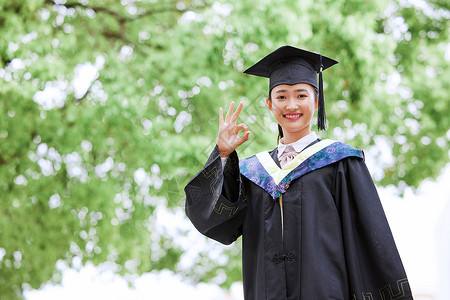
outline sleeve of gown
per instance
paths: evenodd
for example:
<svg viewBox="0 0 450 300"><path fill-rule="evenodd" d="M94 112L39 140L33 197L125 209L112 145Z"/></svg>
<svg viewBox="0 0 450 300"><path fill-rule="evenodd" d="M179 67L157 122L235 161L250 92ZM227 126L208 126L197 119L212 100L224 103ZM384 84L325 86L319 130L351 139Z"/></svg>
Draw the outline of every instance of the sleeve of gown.
<svg viewBox="0 0 450 300"><path fill-rule="evenodd" d="M216 146L210 156L203 169L192 178L185 188L186 200L185 207L187 215L195 227L203 234L211 238L224 244L229 244L235 241L242 233L242 226L247 210L247 204L240 177L238 156L235 151L228 157L224 170L222 164L217 146Z"/></svg>
<svg viewBox="0 0 450 300"><path fill-rule="evenodd" d="M411 291L405 271L394 241L390 228L373 182L364 161L357 158L350 158L345 160L338 166L335 181L334 191L336 203L340 214L349 283L354 299L412 299Z"/></svg>

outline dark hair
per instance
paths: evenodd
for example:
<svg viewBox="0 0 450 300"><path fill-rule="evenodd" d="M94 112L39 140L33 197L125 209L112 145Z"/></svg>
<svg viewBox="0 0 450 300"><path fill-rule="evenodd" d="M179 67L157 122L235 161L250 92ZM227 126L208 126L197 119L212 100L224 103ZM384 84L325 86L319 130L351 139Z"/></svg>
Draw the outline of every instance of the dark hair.
<svg viewBox="0 0 450 300"><path fill-rule="evenodd" d="M283 130L279 123L278 125L278 131L277 144L279 143L280 139L284 137ZM314 99L318 99L319 96L319 92L317 88L313 87L314 93ZM271 96L271 90L268 97L269 101L272 101Z"/></svg>

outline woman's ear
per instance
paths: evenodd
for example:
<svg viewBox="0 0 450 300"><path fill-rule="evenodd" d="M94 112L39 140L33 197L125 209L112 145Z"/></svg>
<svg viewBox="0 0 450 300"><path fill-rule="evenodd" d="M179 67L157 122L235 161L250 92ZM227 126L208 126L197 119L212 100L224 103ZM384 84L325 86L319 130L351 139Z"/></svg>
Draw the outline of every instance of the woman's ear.
<svg viewBox="0 0 450 300"><path fill-rule="evenodd" d="M272 111L272 103L270 99L268 98L266 98L266 103L270 111L271 109Z"/></svg>
<svg viewBox="0 0 450 300"><path fill-rule="evenodd" d="M315 110L318 110L318 103L319 99L317 97L315 100Z"/></svg>

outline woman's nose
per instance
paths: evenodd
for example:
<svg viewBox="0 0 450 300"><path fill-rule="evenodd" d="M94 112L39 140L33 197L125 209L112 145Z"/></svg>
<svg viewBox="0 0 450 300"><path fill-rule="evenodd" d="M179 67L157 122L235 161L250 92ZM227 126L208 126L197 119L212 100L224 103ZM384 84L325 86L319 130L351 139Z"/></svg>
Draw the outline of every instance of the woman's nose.
<svg viewBox="0 0 450 300"><path fill-rule="evenodd" d="M292 110L297 109L298 105L296 101L291 97L288 98L288 99L286 108L290 110Z"/></svg>

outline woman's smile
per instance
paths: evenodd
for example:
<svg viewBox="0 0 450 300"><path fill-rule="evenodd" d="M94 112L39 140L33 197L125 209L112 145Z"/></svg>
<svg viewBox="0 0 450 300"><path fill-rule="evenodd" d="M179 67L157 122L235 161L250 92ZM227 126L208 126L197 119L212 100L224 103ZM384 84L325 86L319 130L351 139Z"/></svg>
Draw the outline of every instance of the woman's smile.
<svg viewBox="0 0 450 300"><path fill-rule="evenodd" d="M295 114L289 113L291 114L284 114L283 117L290 120L297 120L304 114L299 113Z"/></svg>

